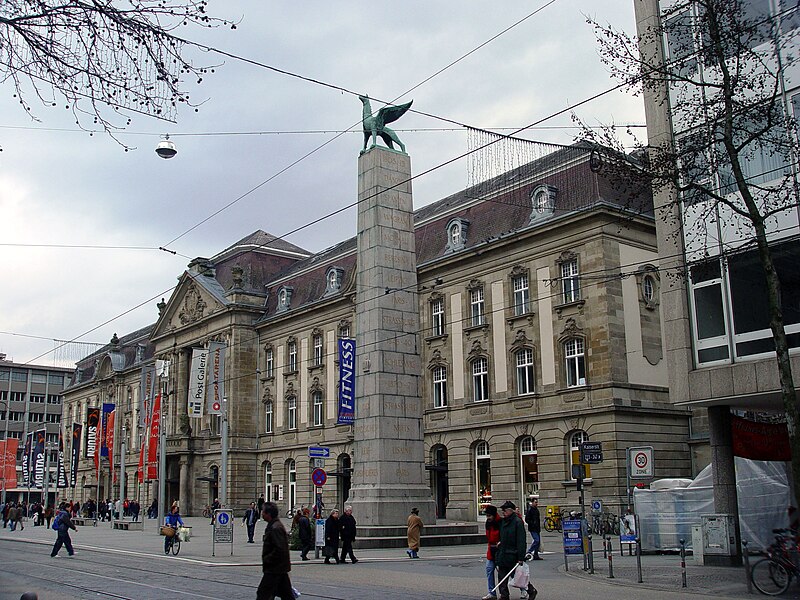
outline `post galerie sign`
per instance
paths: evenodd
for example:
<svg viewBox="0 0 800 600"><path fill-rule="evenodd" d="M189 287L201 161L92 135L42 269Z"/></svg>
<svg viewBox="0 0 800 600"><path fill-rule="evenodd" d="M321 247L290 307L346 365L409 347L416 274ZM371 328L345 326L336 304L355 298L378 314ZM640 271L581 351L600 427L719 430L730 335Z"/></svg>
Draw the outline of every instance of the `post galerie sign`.
<svg viewBox="0 0 800 600"><path fill-rule="evenodd" d="M204 405L206 398L207 372L208 350L203 348L194 348L192 354L188 394L187 413L189 417L199 418L203 416L204 409Z"/></svg>

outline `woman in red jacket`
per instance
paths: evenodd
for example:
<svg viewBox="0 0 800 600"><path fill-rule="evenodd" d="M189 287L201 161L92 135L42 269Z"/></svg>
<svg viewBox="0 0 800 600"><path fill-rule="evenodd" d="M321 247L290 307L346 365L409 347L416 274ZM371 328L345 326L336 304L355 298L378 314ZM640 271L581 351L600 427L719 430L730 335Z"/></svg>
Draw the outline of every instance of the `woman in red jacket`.
<svg viewBox="0 0 800 600"><path fill-rule="evenodd" d="M486 567L486 571L488 591L487 595L482 598L482 600L496 600L496 595L494 590L496 586L495 577L495 556L500 538L500 532L501 518L499 517L497 508L492 505L487 505L484 510L487 517L485 527L485 531L488 544Z"/></svg>

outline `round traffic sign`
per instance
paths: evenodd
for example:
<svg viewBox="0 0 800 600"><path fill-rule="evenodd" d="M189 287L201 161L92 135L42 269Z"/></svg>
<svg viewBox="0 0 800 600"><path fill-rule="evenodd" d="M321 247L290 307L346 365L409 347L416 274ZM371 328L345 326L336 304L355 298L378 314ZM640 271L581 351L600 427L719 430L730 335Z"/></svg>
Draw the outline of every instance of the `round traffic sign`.
<svg viewBox="0 0 800 600"><path fill-rule="evenodd" d="M229 513L225 512L219 512L216 519L219 524L220 525L224 526L225 524L226 526L230 519L230 517Z"/></svg>
<svg viewBox="0 0 800 600"><path fill-rule="evenodd" d="M647 467L648 461L648 457L646 453L642 452L637 452L634 457L634 463L638 469L643 469Z"/></svg>
<svg viewBox="0 0 800 600"><path fill-rule="evenodd" d="M319 468L315 468L312 472L311 477L312 482L317 486L322 486L326 483L327 479L327 474L324 469Z"/></svg>

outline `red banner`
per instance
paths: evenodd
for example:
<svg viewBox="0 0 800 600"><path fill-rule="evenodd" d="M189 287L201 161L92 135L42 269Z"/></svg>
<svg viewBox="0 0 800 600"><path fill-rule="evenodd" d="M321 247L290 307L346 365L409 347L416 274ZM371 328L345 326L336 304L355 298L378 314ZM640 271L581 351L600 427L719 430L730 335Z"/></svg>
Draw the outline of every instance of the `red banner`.
<svg viewBox="0 0 800 600"><path fill-rule="evenodd" d="M160 408L161 402L161 396L159 393L154 399L148 444L147 475L147 480L154 480L158 478L157 469L157 457L160 429L160 422L161 412Z"/></svg>
<svg viewBox="0 0 800 600"><path fill-rule="evenodd" d="M0 454L2 457L2 469L0 469L0 477L3 479L1 485L3 490L15 489L17 486L16 461L16 456L18 448L19 440L15 438L10 438L0 442Z"/></svg>
<svg viewBox="0 0 800 600"><path fill-rule="evenodd" d="M733 415L731 416L732 446L734 456L755 460L768 461L790 461L792 457L787 425L783 423L767 423L755 422Z"/></svg>
<svg viewBox="0 0 800 600"><path fill-rule="evenodd" d="M145 399L143 408L145 416L144 421L145 425L144 430L144 434L141 439L139 459L137 473L138 483L144 483L144 464L145 452L147 444L147 440L149 435L149 425L150 421L148 412L148 408L149 401Z"/></svg>
<svg viewBox="0 0 800 600"><path fill-rule="evenodd" d="M108 415L107 424L107 428L105 440L105 445L108 450L109 468L113 475L113 481L116 481L116 472L113 466L114 433L115 431L115 417L116 411L112 410Z"/></svg>

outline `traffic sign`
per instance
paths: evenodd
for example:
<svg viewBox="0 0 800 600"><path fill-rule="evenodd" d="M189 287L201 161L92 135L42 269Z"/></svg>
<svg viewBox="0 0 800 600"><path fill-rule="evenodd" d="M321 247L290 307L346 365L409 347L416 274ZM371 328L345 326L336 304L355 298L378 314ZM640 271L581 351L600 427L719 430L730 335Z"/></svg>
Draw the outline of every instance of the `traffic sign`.
<svg viewBox="0 0 800 600"><path fill-rule="evenodd" d="M593 514L601 514L602 512L602 501L598 500L593 500L591 504L591 509Z"/></svg>
<svg viewBox="0 0 800 600"><path fill-rule="evenodd" d="M317 486L322 486L326 483L327 479L327 474L324 469L317 468L312 471L311 478L312 482Z"/></svg>
<svg viewBox="0 0 800 600"><path fill-rule="evenodd" d="M325 466L325 459L323 458L313 458L313 467L316 468L324 468Z"/></svg>
<svg viewBox="0 0 800 600"><path fill-rule="evenodd" d="M330 447L308 446L308 456L311 458L330 458Z"/></svg>
<svg viewBox="0 0 800 600"><path fill-rule="evenodd" d="M581 462L585 464L597 464L603 462L602 443L600 442L585 442L580 445L581 458L582 458Z"/></svg>
<svg viewBox="0 0 800 600"><path fill-rule="evenodd" d="M229 509L218 509L214 511L213 540L214 543L233 543L233 516Z"/></svg>
<svg viewBox="0 0 800 600"><path fill-rule="evenodd" d="M629 477L633 479L645 479L654 477L653 446L647 446L645 447L634 447L628 448L628 461Z"/></svg>

